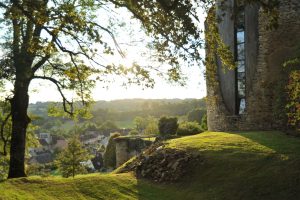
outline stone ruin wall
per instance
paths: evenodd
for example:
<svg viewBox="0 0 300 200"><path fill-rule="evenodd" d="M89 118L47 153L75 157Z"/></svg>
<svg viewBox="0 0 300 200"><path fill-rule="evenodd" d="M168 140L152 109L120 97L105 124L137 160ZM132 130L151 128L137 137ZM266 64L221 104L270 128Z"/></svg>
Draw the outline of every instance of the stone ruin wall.
<svg viewBox="0 0 300 200"><path fill-rule="evenodd" d="M152 144L152 142L151 141L143 140L142 138L136 137L117 137L119 138L115 138L116 146L116 167L118 167L120 166L131 158L140 154L144 149Z"/></svg>
<svg viewBox="0 0 300 200"><path fill-rule="evenodd" d="M260 9L258 12L258 26L257 47L255 47L255 42L252 37L250 42L248 42L248 47L253 48L247 51L247 26L251 31L255 31L253 26L255 23L254 16L249 15L249 21L254 21L249 24L246 16L246 60L247 66L252 68L247 69L246 80L246 113L241 115L232 115L225 106L219 84L217 87L207 81L207 88L208 100L207 104L208 120L208 126L209 130L219 131L234 130L264 130L279 129L285 126L282 122L277 121L273 118L274 94L276 91L275 84L281 79L284 74L282 72L283 68L282 63L290 58L295 57L300 48L300 0L281 0L279 10L279 27L275 30L267 30L266 27L268 20L265 15ZM216 73L216 81L218 82L220 78ZM245 12L247 13L247 7Z"/></svg>

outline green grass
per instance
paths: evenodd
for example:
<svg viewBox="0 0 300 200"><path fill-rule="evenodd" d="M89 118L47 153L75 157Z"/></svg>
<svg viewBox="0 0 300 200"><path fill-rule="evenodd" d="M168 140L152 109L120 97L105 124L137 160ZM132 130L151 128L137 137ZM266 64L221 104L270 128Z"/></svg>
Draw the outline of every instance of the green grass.
<svg viewBox="0 0 300 200"><path fill-rule="evenodd" d="M201 134L172 140L167 145L167 147L187 150L200 155L205 161L193 169L189 174L179 185L186 188L187 199L228 199L232 200L237 199L262 200L273 199L271 200L300 199L300 142L299 138L289 137L279 132L247 132L237 133L208 132Z"/></svg>
<svg viewBox="0 0 300 200"><path fill-rule="evenodd" d="M129 173L125 174L113 174L101 175L97 174L81 176L78 176L74 178L63 178L51 177L47 178L35 177L23 178L5 181L4 183L0 183L0 199L7 200L11 199L30 200L36 199L49 200L66 200L70 199L72 200L91 199L116 200L122 199L126 200L143 199L169 199L169 197L175 197L175 195L169 195L172 191L164 185L156 186L149 182L137 180L132 174Z"/></svg>
<svg viewBox="0 0 300 200"><path fill-rule="evenodd" d="M103 175L95 174L66 179L57 177L42 178L38 177L33 177L11 180L0 183L0 199L8 200L13 199L74 199L101 199L108 200L112 199L163 200L272 200L295 200L300 199L300 139L287 136L279 132L244 132L236 133L206 132L201 134L170 140L166 147L186 150L192 153L197 154L202 158L201 161L189 169L187 174L178 183L166 184L158 184L143 180L137 179L131 174L109 174Z"/></svg>
<svg viewBox="0 0 300 200"><path fill-rule="evenodd" d="M228 153L251 153L274 154L300 154L300 140L297 138L287 136L280 132L270 131L263 131L261 132L243 132L235 133L213 132L206 132L197 135L175 139L168 142L167 147L174 148L192 150L201 152Z"/></svg>

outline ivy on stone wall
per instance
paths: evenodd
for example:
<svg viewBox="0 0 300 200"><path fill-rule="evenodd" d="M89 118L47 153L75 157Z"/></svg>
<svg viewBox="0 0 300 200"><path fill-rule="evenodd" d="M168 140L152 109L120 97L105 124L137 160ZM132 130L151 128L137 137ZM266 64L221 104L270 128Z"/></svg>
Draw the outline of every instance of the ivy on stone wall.
<svg viewBox="0 0 300 200"><path fill-rule="evenodd" d="M288 81L286 86L287 98L287 103L285 107L289 127L294 129L299 132L300 132L300 57L288 61L283 65L286 67L290 67L293 69L289 72Z"/></svg>
<svg viewBox="0 0 300 200"><path fill-rule="evenodd" d="M216 105L218 101L218 95L213 93L217 91L219 85L217 77L217 58L219 58L222 63L223 69L233 69L237 66L234 61L234 56L229 47L223 42L218 30L218 25L219 21L217 20L216 11L215 7L212 7L209 12L205 23L206 27L205 31L206 51L206 57L205 61L206 71L206 77L208 84L208 92L210 93L208 96L207 102L211 103L212 105Z"/></svg>

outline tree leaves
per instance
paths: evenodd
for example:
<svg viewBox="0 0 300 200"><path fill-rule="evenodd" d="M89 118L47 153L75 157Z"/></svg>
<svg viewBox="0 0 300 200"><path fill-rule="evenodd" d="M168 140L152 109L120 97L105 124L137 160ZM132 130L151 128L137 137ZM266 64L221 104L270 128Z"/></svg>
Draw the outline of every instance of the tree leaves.
<svg viewBox="0 0 300 200"><path fill-rule="evenodd" d="M75 136L68 141L68 146L64 151L59 154L55 164L57 164L59 169L62 174L62 176L67 178L71 176L73 177L78 174L86 173L87 172L83 164L83 162L89 160L90 156L89 156L87 151L83 148L82 148L80 140Z"/></svg>

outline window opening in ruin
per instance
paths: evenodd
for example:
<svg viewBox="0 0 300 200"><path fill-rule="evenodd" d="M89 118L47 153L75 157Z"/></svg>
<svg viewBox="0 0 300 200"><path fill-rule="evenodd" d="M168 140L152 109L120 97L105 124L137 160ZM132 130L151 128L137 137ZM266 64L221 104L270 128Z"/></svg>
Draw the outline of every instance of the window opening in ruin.
<svg viewBox="0 0 300 200"><path fill-rule="evenodd" d="M236 57L237 65L236 74L237 92L237 102L238 114L242 114L245 112L246 106L246 102L245 98L246 90L245 84L246 80L245 67L245 17L244 6L239 6L236 21L235 36L236 40L235 45L236 43Z"/></svg>

